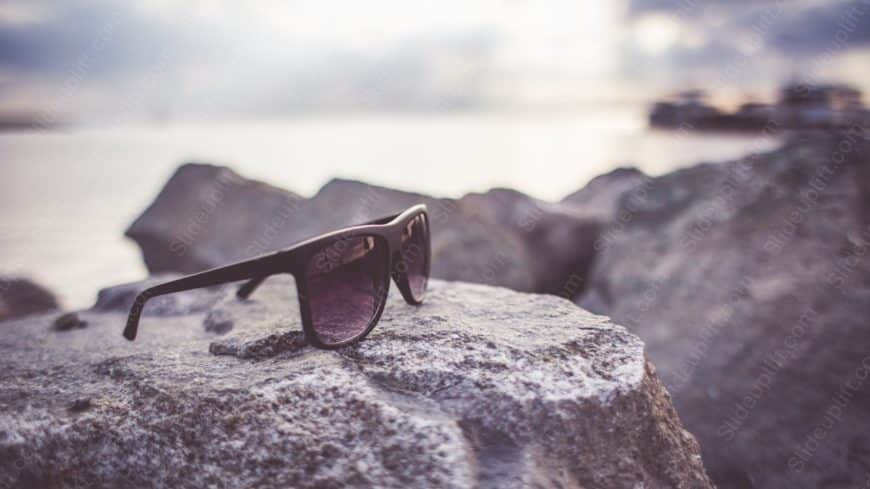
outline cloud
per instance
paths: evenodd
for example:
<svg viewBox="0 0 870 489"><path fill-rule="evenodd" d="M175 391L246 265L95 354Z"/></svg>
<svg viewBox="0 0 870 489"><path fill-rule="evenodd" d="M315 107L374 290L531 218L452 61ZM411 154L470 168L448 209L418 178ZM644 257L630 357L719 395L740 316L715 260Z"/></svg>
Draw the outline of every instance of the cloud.
<svg viewBox="0 0 870 489"><path fill-rule="evenodd" d="M186 46L179 33L163 23L133 10L119 2L92 1L75 4L51 2L42 11L29 9L21 3L8 2L0 6L0 70L27 75L62 75L76 69L86 70L89 77L98 78L147 68L159 62L162 48L172 46Z"/></svg>
<svg viewBox="0 0 870 489"><path fill-rule="evenodd" d="M810 7L793 13L783 22L775 26L766 38L770 46L785 53L808 54L812 55L831 50L842 50L870 46L870 0L851 0Z"/></svg>
<svg viewBox="0 0 870 489"><path fill-rule="evenodd" d="M288 77L288 91L281 103L289 108L312 106L400 109L465 108L476 107L486 102L484 86L494 69L493 55L499 41L497 35L484 32L474 32L445 38L441 37L412 39L386 52L362 54L342 53L331 54L314 67L307 65L304 70Z"/></svg>
<svg viewBox="0 0 870 489"><path fill-rule="evenodd" d="M412 110L417 109L479 107L486 97L481 88L496 70L494 53L500 40L496 30L485 25L483 12L462 19L466 24L454 26L449 12L466 12L454 9L439 10L432 20L441 26L435 31L416 12L389 1L353 7L342 13L317 1L289 5L283 2L261 1L249 9L214 3L212 11L147 0L135 5L115 0L88 0L73 3L49 0L37 8L22 0L0 3L0 108L38 111L46 104L77 119L79 113L117 114L121 112L158 110L147 107L169 106L179 115L284 114L298 111L360 109ZM387 22L389 12L408 16L423 27L415 30L399 19Z"/></svg>
<svg viewBox="0 0 870 489"><path fill-rule="evenodd" d="M759 44L758 49L775 50L780 54L795 55L814 54L829 49L832 45L841 50L870 46L870 0L807 1L785 0L629 0L628 14L631 20L657 13L665 13L685 23L693 24L706 33L707 44L714 51L706 54L721 54L721 44L731 42L738 51L746 51L747 40Z"/></svg>
<svg viewBox="0 0 870 489"><path fill-rule="evenodd" d="M870 53L870 0L840 0L835 2L811 0L732 1L718 0L630 0L627 20L634 30L647 19L668 16L680 25L681 35L663 52L654 52L635 39L625 47L625 72L655 78L670 78L672 84L699 84L707 88L764 91L786 79L799 78L820 81L842 81L867 87L866 76L857 76L855 68L853 53Z"/></svg>
<svg viewBox="0 0 870 489"><path fill-rule="evenodd" d="M226 94L217 96L224 110L274 115L321 110L417 110L475 108L487 103L486 87L494 71L494 51L499 42L496 35L485 32L474 32L450 37L431 36L409 39L400 45L370 52L344 49L325 49L313 57L290 59L278 65L266 66L269 60L255 61L248 69L262 75L255 78L239 78L218 88ZM192 103L196 103L197 93L188 93L186 98ZM206 83L193 83L188 86L202 86Z"/></svg>
<svg viewBox="0 0 870 489"><path fill-rule="evenodd" d="M497 103L518 105L594 98L594 94L580 87L580 83L601 80L613 70L619 15L613 5L553 0L542 6L528 2L442 0L434 4L389 0L346 3L340 0L262 0L248 4L215 1L183 2L148 0L132 3L119 0L45 1L36 9L27 0L0 1L0 108L61 98L59 111L119 114L118 105L134 99L140 104L125 103L129 110L145 110L141 106L167 106L175 114L284 114L299 111L358 109L414 110L477 108ZM73 77L74 94L65 93L61 88Z"/></svg>
<svg viewBox="0 0 870 489"><path fill-rule="evenodd" d="M0 109L40 110L48 100L61 111L74 114L166 111L183 116L241 114L281 115L301 111L357 109L418 110L504 106L563 106L592 101L610 87L619 86L622 97L631 98L662 85L778 83L806 59L833 50L838 54L870 46L870 0L839 0L833 3L816 0L626 0L621 4L550 0L546 3L446 0L425 6L402 0L375 0L347 3L340 0L263 0L252 2L142 0L134 3L121 0L0 0ZM850 77L862 72L850 66Z"/></svg>
<svg viewBox="0 0 870 489"><path fill-rule="evenodd" d="M630 17L640 16L651 13L668 13L687 18L695 18L714 15L727 15L728 11L734 13L746 8L772 3L798 4L800 2L793 0L628 0L627 12Z"/></svg>

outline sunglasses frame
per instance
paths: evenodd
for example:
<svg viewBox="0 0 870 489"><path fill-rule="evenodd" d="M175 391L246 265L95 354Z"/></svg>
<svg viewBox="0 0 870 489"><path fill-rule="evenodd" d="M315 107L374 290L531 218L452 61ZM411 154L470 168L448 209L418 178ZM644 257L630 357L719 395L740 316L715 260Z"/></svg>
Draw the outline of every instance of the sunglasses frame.
<svg viewBox="0 0 870 489"><path fill-rule="evenodd" d="M140 316L148 299L172 293L246 280L236 293L239 299L246 299L270 276L280 274L292 274L296 283L303 329L307 342L320 349L335 349L363 340L377 324L383 312L389 292L390 282L394 280L407 304L416 305L422 304L425 294L425 288L421 297L415 297L406 272L398 267L403 261L401 244L404 230L414 219L422 216L425 248L423 252L425 278L428 282L431 259L431 239L430 222L425 204L418 204L402 212L358 225L343 228L308 239L281 250L243 261L193 274L148 288L137 296L131 308L123 335L131 341L136 338ZM372 237L387 248L387 259L384 264L386 280L382 291L378 291L378 306L367 327L359 334L340 342L330 343L322 341L314 326L309 301L309 292L306 268L314 255L335 243L358 237Z"/></svg>

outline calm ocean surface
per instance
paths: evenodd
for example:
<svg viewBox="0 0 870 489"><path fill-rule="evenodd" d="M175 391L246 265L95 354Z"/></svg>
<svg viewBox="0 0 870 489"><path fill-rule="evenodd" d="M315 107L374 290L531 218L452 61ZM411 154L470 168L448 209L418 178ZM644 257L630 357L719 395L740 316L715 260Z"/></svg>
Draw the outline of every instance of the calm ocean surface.
<svg viewBox="0 0 870 489"><path fill-rule="evenodd" d="M452 197L497 186L512 187L542 199L557 200L583 186L590 179L619 165L633 165L654 176L702 161L724 160L775 147L778 141L743 135L682 135L648 131L639 112L576 115L532 116L466 115L378 115L304 118L278 121L183 124L113 128L78 128L52 132L0 132L0 273L31 275L58 293L67 307L90 306L99 287L142 278L146 275L136 245L122 237L125 229L153 198L178 164L189 160L229 165L244 176L262 179L310 197L331 177L353 178L401 189Z"/></svg>

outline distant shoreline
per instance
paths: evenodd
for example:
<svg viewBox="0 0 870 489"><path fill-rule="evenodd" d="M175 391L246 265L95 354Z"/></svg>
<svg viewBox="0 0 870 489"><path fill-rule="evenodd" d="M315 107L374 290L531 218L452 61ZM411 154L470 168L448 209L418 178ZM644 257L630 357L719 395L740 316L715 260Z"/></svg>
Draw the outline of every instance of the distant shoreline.
<svg viewBox="0 0 870 489"><path fill-rule="evenodd" d="M746 102L733 112L726 112L705 102L707 95L703 90L690 90L679 93L670 99L656 102L649 111L648 122L650 128L685 131L759 133L777 134L784 131L827 130L841 131L870 126L870 111L863 104L861 92L855 88L840 84L822 85L789 84L782 87L775 103Z"/></svg>

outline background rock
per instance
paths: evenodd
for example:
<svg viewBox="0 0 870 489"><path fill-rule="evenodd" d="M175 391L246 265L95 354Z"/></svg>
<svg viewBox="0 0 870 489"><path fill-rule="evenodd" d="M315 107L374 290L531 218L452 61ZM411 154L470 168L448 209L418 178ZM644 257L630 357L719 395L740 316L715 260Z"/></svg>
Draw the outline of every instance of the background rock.
<svg viewBox="0 0 870 489"><path fill-rule="evenodd" d="M259 182L247 180L227 168L204 164L188 164L178 169L143 215L133 223L126 233L144 249L154 251L142 253L150 273L173 272L190 273L214 266L227 258L238 256L238 243L220 239L227 231L226 226L230 226L235 235L244 238L245 244L263 234L265 224L286 223L286 217L302 199L296 194ZM195 246L196 243L209 243L211 246Z"/></svg>
<svg viewBox="0 0 870 489"><path fill-rule="evenodd" d="M699 438L712 479L722 488L817 488L863 487L870 472L870 428L865 419L870 406L870 339L867 319L870 315L870 224L866 193L870 146L855 134L837 136L804 136L771 153L722 164L704 164L652 179L643 185L643 205L633 205L629 191L619 199L621 219L604 230L589 286L578 304L594 312L609 315L642 337L689 430Z"/></svg>
<svg viewBox="0 0 870 489"><path fill-rule="evenodd" d="M623 167L596 177L580 190L565 197L561 202L581 211L585 215L594 217L602 221L610 222L618 219L617 212L619 208L619 201L622 195L630 191L634 191L634 199L643 199L643 190L638 188L651 179L637 168Z"/></svg>
<svg viewBox="0 0 870 489"><path fill-rule="evenodd" d="M58 308L59 304L54 294L43 287L26 278L12 277L0 278L0 321L13 318L50 311Z"/></svg>
<svg viewBox="0 0 870 489"><path fill-rule="evenodd" d="M703 470L696 441L682 428L664 389L643 354L642 343L623 329L555 297L523 294L486 286L434 281L427 302L421 307L408 306L394 293L379 325L365 342L337 351L322 351L306 346L300 335L292 278L275 277L245 303L232 299L233 287L220 287L204 291L215 304L206 310L177 308L173 316L145 314L139 339L131 344L121 338L125 315L105 306L79 314L90 326L61 333L51 331L52 318L45 316L20 321L0 330L0 362L0 487L59 487L71 484L89 487L481 487L712 488ZM203 324L211 313L234 323L228 336L207 334Z"/></svg>
<svg viewBox="0 0 870 489"><path fill-rule="evenodd" d="M456 204L461 213L486 222L495 222L522 240L529 251L525 266L536 279L532 290L559 295L569 298L579 294L594 259L594 244L599 235L602 223L599 219L582 217L573 208L534 199L518 191L506 189L495 189L483 194L469 194L458 200ZM509 283L492 281L487 283L511 287ZM484 249L477 256L487 256ZM462 229L457 229L456 234L463 233Z"/></svg>
<svg viewBox="0 0 870 489"><path fill-rule="evenodd" d="M345 226L357 224L398 212L417 203L428 204L433 232L433 277L505 286L522 291L559 292L573 276L585 276L591 264L592 249L599 227L599 221L581 216L567 207L542 202L517 192L501 190L467 196L461 200L440 199L344 180L332 180L311 199L305 200L291 193L241 178L226 168L189 164L180 167L151 206L135 221L126 233L140 245L150 271L191 272L239 260L284 247L304 239Z"/></svg>

